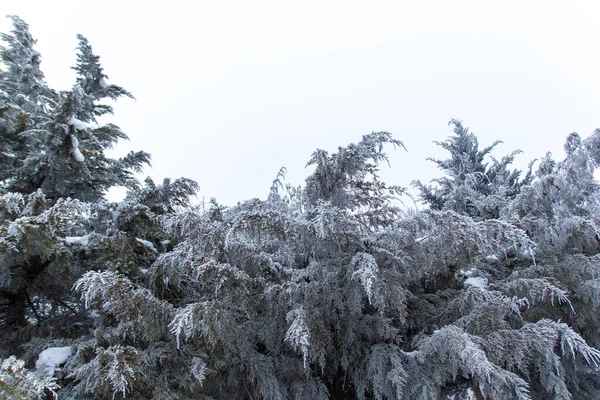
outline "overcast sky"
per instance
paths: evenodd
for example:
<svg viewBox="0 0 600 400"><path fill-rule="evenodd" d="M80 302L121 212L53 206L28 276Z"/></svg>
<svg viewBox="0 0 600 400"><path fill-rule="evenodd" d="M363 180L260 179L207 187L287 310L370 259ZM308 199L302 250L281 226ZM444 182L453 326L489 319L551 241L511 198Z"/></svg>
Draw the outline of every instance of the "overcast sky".
<svg viewBox="0 0 600 400"><path fill-rule="evenodd" d="M449 137L448 119L459 118L477 134L482 145L503 139L493 155L500 157L519 147L523 152L516 165L520 167L550 151L561 159L564 139L573 130L586 137L600 124L600 1L540 1L308 1L105 1L101 2L4 0L0 8L3 14L17 14L29 24L42 56L42 68L51 87L68 90L74 82L75 34L87 36L112 83L126 87L138 99L118 101L113 119L132 139L115 149L119 156L134 148L152 153L153 167L144 173L156 179L184 176L197 180L201 187L200 197L214 197L228 205L254 197L264 198L280 166L288 167L288 180L299 185L306 175L305 164L316 147L332 151L372 131L389 131L405 143L408 152L390 149L392 168L384 167L382 175L388 183L407 186L415 179L428 180L440 174L427 157L444 157L444 153L431 142ZM1 17L0 31L9 32L9 20Z"/></svg>

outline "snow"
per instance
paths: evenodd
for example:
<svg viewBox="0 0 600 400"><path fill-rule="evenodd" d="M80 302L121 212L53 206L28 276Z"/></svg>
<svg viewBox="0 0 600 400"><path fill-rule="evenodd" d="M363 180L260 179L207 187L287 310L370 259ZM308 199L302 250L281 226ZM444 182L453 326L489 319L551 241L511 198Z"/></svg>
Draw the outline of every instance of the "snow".
<svg viewBox="0 0 600 400"><path fill-rule="evenodd" d="M154 252L158 252L154 245L149 241L143 239L137 238L136 239L137 241L142 244L147 248Z"/></svg>
<svg viewBox="0 0 600 400"><path fill-rule="evenodd" d="M428 239L428 236L425 236L415 239L415 243L419 243Z"/></svg>
<svg viewBox="0 0 600 400"><path fill-rule="evenodd" d="M456 392L445 397L448 400L476 400L477 398L472 388L470 387L463 391Z"/></svg>
<svg viewBox="0 0 600 400"><path fill-rule="evenodd" d="M499 261L498 257L495 255L489 255L484 258L488 261L493 262Z"/></svg>
<svg viewBox="0 0 600 400"><path fill-rule="evenodd" d="M80 151L78 145L78 139L73 135L71 135L72 152L74 157L76 161L81 162L82 162L86 159Z"/></svg>
<svg viewBox="0 0 600 400"><path fill-rule="evenodd" d="M473 273L473 269L467 269L469 270L462 269L458 272L463 275L468 277L472 275Z"/></svg>
<svg viewBox="0 0 600 400"><path fill-rule="evenodd" d="M488 286L488 282L487 278L477 277L468 277L463 284L465 288L472 287L486 288Z"/></svg>
<svg viewBox="0 0 600 400"><path fill-rule="evenodd" d="M99 81L99 86L104 89L107 88L108 85L105 79L103 78L102 77Z"/></svg>
<svg viewBox="0 0 600 400"><path fill-rule="evenodd" d="M149 270L148 268L140 268L140 272L143 274L147 274Z"/></svg>
<svg viewBox="0 0 600 400"><path fill-rule="evenodd" d="M65 347L55 347L49 348L45 350L40 353L35 365L38 372L42 373L48 376L53 376L55 371L55 370L59 369L58 366L65 363L72 354L71 346L67 346Z"/></svg>
<svg viewBox="0 0 600 400"><path fill-rule="evenodd" d="M66 243L71 244L78 244L83 246L87 246L89 242L89 234L84 236L78 237L75 236L71 237L65 237L64 239Z"/></svg>
<svg viewBox="0 0 600 400"><path fill-rule="evenodd" d="M24 198L20 193L8 192L0 197L0 204L8 213L12 214L16 214L20 213L24 205Z"/></svg>
<svg viewBox="0 0 600 400"><path fill-rule="evenodd" d="M85 130L87 129L87 125L82 121L77 119L73 116L67 122L67 124L72 126L77 130Z"/></svg>

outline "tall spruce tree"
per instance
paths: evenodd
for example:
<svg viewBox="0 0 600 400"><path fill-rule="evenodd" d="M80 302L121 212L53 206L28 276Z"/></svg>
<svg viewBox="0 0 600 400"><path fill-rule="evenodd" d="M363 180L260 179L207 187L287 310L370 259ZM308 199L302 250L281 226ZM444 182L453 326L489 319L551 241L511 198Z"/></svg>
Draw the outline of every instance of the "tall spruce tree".
<svg viewBox="0 0 600 400"><path fill-rule="evenodd" d="M0 38L5 42L6 46L0 46L0 62L5 67L0 70L0 131L3 139L0 143L0 191L6 190L7 185L13 180L27 155L28 151L25 132L34 128L48 117L45 113L56 104L57 94L46 85L40 66L41 59L40 55L33 47L35 43L28 30L28 25L16 16L10 16L14 26L12 34L0 34Z"/></svg>
<svg viewBox="0 0 600 400"><path fill-rule="evenodd" d="M74 283L91 265L81 262L76 248L81 242L74 239L88 233L90 227L89 216L100 204L107 189L115 185L137 188L133 173L149 162L149 154L142 152L132 153L121 159L111 159L104 153L119 140L128 138L116 125L97 125L96 117L112 111L103 101L128 94L121 87L106 84L102 69L85 38L79 37L76 86L70 91L56 92L47 87L40 69L40 56L33 48L34 42L25 23L17 17L12 17L14 28L12 34L1 36L5 43L0 49L0 126L2 149L0 191L0 356L19 355L31 362L44 342L73 340L89 330L87 314L79 299L71 290Z"/></svg>

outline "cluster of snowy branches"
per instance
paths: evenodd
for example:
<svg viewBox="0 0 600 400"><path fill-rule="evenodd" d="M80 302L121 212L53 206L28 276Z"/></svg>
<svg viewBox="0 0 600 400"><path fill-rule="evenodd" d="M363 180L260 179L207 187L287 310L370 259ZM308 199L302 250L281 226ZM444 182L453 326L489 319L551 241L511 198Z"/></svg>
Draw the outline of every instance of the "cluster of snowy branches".
<svg viewBox="0 0 600 400"><path fill-rule="evenodd" d="M105 151L126 136L116 125L98 125L97 117L113 111L106 101L132 95L108 81L88 41L78 35L77 80L71 91L57 92L47 87L27 24L13 16L14 31L1 37L6 45L0 48L0 273L0 398L133 399L343 399L571 399L600 397L600 223L600 188L593 175L600 162L600 129L584 140L577 133L567 136L564 161L554 161L549 155L531 166L525 176L510 167L518 151L498 160L490 156L497 143L480 151L477 139L460 121L452 120L453 136L438 144L449 152L449 160L434 160L444 176L429 184L413 182L426 209L406 212L397 206L406 189L381 182L378 167L387 160L385 150L404 145L387 132L374 132L332 154L318 149L307 162L315 168L302 187L285 184L285 168L279 172L264 200L252 199L228 208L211 199L208 209L190 204L199 186L189 179L138 182L133 175L149 162L149 154L135 151L122 159L107 158ZM102 196L115 185L128 187L126 199L112 204Z"/></svg>

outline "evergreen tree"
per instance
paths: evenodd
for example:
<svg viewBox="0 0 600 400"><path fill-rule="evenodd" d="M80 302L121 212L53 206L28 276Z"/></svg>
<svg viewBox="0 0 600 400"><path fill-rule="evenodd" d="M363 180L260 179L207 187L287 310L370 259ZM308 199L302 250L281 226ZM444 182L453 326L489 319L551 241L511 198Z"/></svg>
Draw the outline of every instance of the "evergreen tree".
<svg viewBox="0 0 600 400"><path fill-rule="evenodd" d="M107 189L115 185L138 187L133 174L149 161L149 155L142 152L133 153L121 159L110 159L104 152L125 136L115 125L94 126L97 117L111 111L110 107L102 103L105 98L115 99L127 93L120 87L106 84L98 59L85 39L80 36L77 85L72 90L58 93L48 88L39 69L40 56L33 48L34 42L25 23L17 17L12 17L14 28L12 35L3 35L6 45L0 49L1 62L0 69L0 130L3 136L0 187L0 357L17 354L30 363L42 344L40 337L67 343L87 332L90 326L86 312L78 298L71 290L73 284L90 266L78 259L78 247L83 241L75 239L89 233L88 217L100 204Z"/></svg>
<svg viewBox="0 0 600 400"><path fill-rule="evenodd" d="M6 190L27 193L40 189L52 200L68 197L90 202L98 201L110 187L117 185L131 187L137 185L132 173L140 172L143 165L149 163L149 154L142 152L132 152L121 159L111 159L105 155L105 151L122 139L128 138L117 126L110 124L97 127L96 118L112 111L111 106L101 102L105 99L116 99L124 95L131 96L119 86L106 84L104 75L98 61L86 39L78 35L80 42L78 47L79 53L76 69L78 73L77 83L71 91L59 93L57 105L47 113L48 118L19 135L27 137L27 151L21 165L14 171Z"/></svg>
<svg viewBox="0 0 600 400"><path fill-rule="evenodd" d="M0 131L3 139L0 143L0 192L4 189L21 166L28 153L24 132L35 127L47 118L46 113L57 102L57 94L48 88L44 80L44 76L40 68L40 55L33 47L35 43L28 30L28 25L16 16L11 16L14 28L11 35L2 33L0 37L7 45L0 47L0 64L5 65L0 70Z"/></svg>
<svg viewBox="0 0 600 400"><path fill-rule="evenodd" d="M454 126L454 135L445 141L435 143L450 152L451 158L446 160L428 159L434 162L447 176L433 180L434 185L426 185L417 180L413 184L421 191L421 199L434 210L451 210L468 215L478 219L498 218L502 208L520 192L520 188L531 181L532 176L529 172L523 180L519 181L520 171L516 170L510 171L508 168L520 151L515 151L499 160L492 158L492 165L485 159L501 141L497 141L480 151L479 144L475 135L462 125L461 121L452 118L449 124Z"/></svg>
<svg viewBox="0 0 600 400"><path fill-rule="evenodd" d="M122 88L108 84L98 58L85 38L79 37L76 86L71 91L56 93L46 88L26 25L14 16L15 28L3 51L1 122L6 170L0 185L0 398L58 396L69 399L263 399L583 399L600 397L600 321L596 311L600 301L600 220L600 188L593 175L600 162L600 129L585 139L574 133L567 138L565 160L556 163L549 154L521 181L519 171L508 170L517 152L498 160L485 160L497 143L480 151L477 138L454 119L454 136L439 144L450 152L450 160L434 160L446 175L430 186L416 182L429 209L405 213L395 205L405 190L379 180L378 166L387 160L385 148L403 146L387 132L372 133L332 154L317 149L308 162L315 168L302 187L285 184L285 168L279 171L266 200L254 199L226 208L213 199L206 210L190 203L199 186L187 179L137 182L132 174L150 159L146 153L133 153L121 160L108 159L103 151L126 136L114 125L97 127L96 118L112 110L102 101L131 95ZM117 205L101 198L111 185L127 185L127 197ZM24 83L34 78L40 86L34 92ZM25 76L17 66L30 65Z"/></svg>
<svg viewBox="0 0 600 400"><path fill-rule="evenodd" d="M478 220L451 210L428 210L387 220L389 199L370 199L353 208L357 185L364 188L364 168L340 168L346 175L332 173L334 164L349 150L361 149L358 160L385 160L381 148L363 144L387 141L387 135L373 134L331 156L318 150L312 158L322 157L305 188L281 193L283 174L279 174L266 201L252 200L226 210L214 203L210 210L184 209L165 218L163 224L176 246L161 253L148 271L149 282L136 281L126 274L95 272L86 274L77 285L84 299L113 317L111 324L128 339L110 343L130 343L129 356L121 363L123 371L139 371L138 376L120 373L106 381L101 366L71 364L74 385L96 393L101 382L127 382L120 389L112 383L103 390L107 397L124 390L131 398L158 398L166 395L197 399L199 392L217 398L456 398L470 394L495 399L595 396L600 352L586 343L585 332L558 319L572 321L577 306L567 282L533 272L543 270L535 241L518 225L503 219ZM159 315L159 323L147 321L147 315ZM93 380L80 378L92 376L87 368L96 368ZM365 212L377 217L365 220ZM580 307L593 310L591 303ZM160 350L152 347L161 341Z"/></svg>

